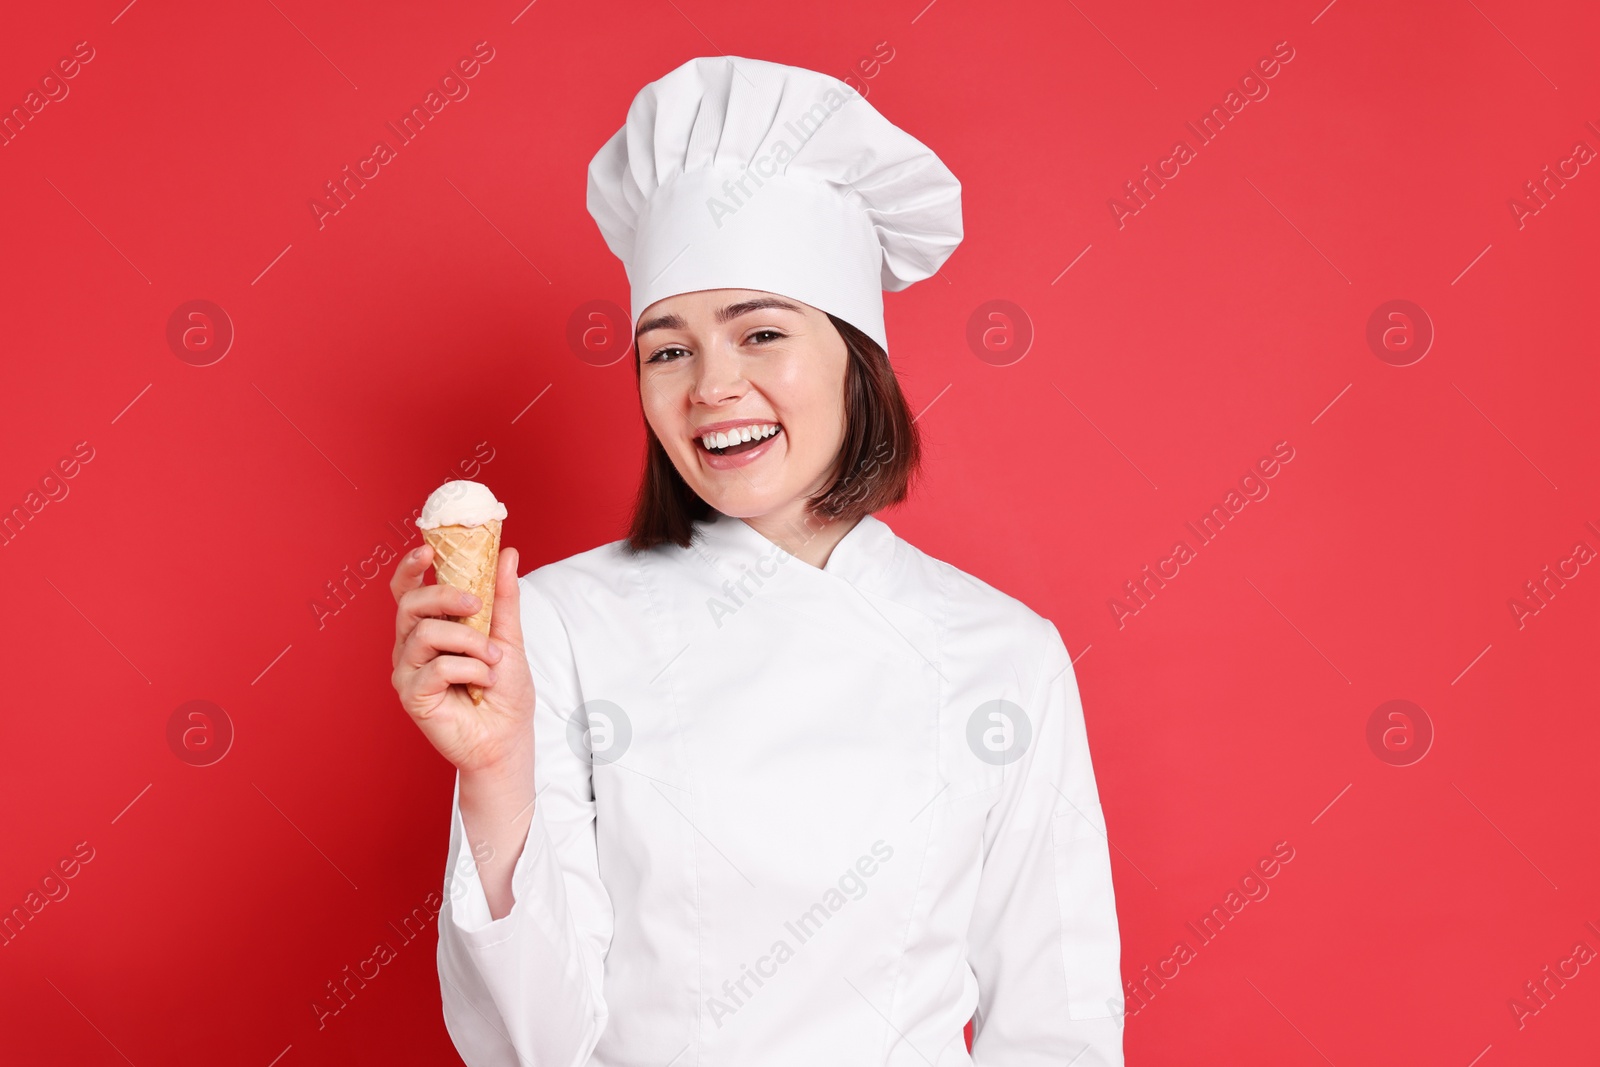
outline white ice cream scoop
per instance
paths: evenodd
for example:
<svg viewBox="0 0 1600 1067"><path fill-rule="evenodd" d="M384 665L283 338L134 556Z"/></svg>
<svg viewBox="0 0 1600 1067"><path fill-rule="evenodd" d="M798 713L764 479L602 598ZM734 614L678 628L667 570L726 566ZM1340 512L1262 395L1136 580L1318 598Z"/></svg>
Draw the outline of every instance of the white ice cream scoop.
<svg viewBox="0 0 1600 1067"><path fill-rule="evenodd" d="M480 526L492 519L504 520L507 516L507 509L484 484L468 480L452 480L442 484L429 496L416 523L419 528L426 530L448 525L467 526Z"/></svg>

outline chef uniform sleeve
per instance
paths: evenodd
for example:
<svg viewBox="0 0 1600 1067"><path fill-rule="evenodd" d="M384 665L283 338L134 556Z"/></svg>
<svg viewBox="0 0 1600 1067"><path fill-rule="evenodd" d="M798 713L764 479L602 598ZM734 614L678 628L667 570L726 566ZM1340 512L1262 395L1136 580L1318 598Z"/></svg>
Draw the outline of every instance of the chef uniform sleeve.
<svg viewBox="0 0 1600 1067"><path fill-rule="evenodd" d="M1083 713L1070 657L1054 625L1045 620L1044 655L1029 697L1012 725L1014 738L1029 734L1022 756L1002 765L1002 786L984 828L982 872L969 934L969 962L979 989L971 1056L978 1067L1123 1067L1120 943L1106 830L1090 756Z"/></svg>
<svg viewBox="0 0 1600 1067"><path fill-rule="evenodd" d="M520 579L524 641L537 695L533 719L536 798L526 839L512 871L513 907L503 918L492 919L460 812L460 774L456 780L446 877L446 902L439 916L438 967L446 1028L467 1067L580 1067L588 1062L609 1018L603 996L603 962L613 933L612 903L599 875L590 764L575 753L567 738L567 717L581 704L570 643L561 619L536 585L535 572Z"/></svg>

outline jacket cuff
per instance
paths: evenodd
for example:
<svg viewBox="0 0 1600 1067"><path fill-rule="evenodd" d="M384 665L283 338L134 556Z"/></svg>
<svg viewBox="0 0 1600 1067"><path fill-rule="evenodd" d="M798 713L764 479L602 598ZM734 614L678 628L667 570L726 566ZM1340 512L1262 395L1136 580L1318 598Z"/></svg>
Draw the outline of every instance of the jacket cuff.
<svg viewBox="0 0 1600 1067"><path fill-rule="evenodd" d="M543 817L543 805L536 802L525 841L512 870L513 905L510 911L499 919L492 919L483 885L468 841L460 808L458 787L452 810L451 839L459 843L452 860L448 891L450 921L454 928L478 947L487 947L509 939L529 907L526 901L531 894L533 867L548 844L548 835Z"/></svg>

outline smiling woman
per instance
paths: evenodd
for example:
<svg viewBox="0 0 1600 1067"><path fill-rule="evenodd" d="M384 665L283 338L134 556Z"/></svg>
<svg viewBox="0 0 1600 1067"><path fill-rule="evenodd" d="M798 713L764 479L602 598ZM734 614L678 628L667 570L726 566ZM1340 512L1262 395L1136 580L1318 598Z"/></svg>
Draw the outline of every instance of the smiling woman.
<svg viewBox="0 0 1600 1067"><path fill-rule="evenodd" d="M715 511L742 518L764 535L815 566L859 518L904 500L920 463L920 443L914 421L884 351L859 329L807 305L758 291L727 289L683 293L650 306L635 335L641 404L647 421L645 469L629 534L629 546L638 551L666 542L688 547L695 525Z"/></svg>
<svg viewBox="0 0 1600 1067"><path fill-rule="evenodd" d="M681 1062L717 1067L1045 1064L1122 1067L1122 1008L1118 929L1106 832L1072 662L1055 626L1019 601L904 541L873 512L905 499L921 455L917 429L890 364L882 296L935 274L962 239L960 184L937 157L836 79L801 68L721 55L691 60L639 92L622 127L590 162L588 208L628 274L646 461L628 536L518 575L514 549L501 556L488 636L450 619L478 609L447 586L421 584L427 550L403 559L391 584L399 603L393 679L404 707L457 772L445 879L454 891L439 915L438 965L444 1021L468 1067ZM709 220L703 202L821 102L828 117L736 213ZM872 892L814 894L856 856L894 855L894 863L857 868ZM481 686L478 707L452 681Z"/></svg>

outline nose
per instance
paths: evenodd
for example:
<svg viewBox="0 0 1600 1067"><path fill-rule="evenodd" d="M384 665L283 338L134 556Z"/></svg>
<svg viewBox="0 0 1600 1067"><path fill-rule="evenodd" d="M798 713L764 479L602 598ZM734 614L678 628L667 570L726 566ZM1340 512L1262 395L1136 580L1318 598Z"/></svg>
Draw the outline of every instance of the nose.
<svg viewBox="0 0 1600 1067"><path fill-rule="evenodd" d="M720 339L702 348L691 396L696 402L712 406L721 405L742 395L748 385L743 376L743 367L738 353L730 342Z"/></svg>

